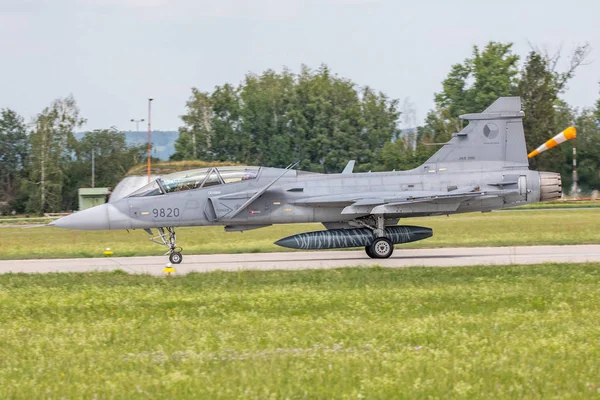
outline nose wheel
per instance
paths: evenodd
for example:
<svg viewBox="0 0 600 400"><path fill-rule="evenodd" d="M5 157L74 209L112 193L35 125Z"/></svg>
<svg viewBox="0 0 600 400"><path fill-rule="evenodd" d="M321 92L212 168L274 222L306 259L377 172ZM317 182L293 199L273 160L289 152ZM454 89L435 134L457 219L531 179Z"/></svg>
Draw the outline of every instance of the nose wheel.
<svg viewBox="0 0 600 400"><path fill-rule="evenodd" d="M168 227L164 228L160 227L156 229L158 230L158 235L150 238L149 240L154 243L168 247L170 249L164 254L169 256L169 261L173 264L180 264L183 258L181 253L183 249L179 246L176 245L176 235L174 227ZM150 229L146 229L146 232L151 235L154 235Z"/></svg>
<svg viewBox="0 0 600 400"><path fill-rule="evenodd" d="M172 252L169 256L169 261L173 264L180 264L182 261L182 254L179 252Z"/></svg>

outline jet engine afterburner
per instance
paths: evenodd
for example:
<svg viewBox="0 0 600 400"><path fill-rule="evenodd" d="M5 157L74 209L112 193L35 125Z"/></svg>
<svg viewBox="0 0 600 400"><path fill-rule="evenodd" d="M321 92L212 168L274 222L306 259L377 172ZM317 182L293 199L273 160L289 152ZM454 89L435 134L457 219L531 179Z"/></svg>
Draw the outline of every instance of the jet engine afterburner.
<svg viewBox="0 0 600 400"><path fill-rule="evenodd" d="M547 201L559 199L562 197L562 185L561 176L559 173L547 172L540 172L540 201Z"/></svg>

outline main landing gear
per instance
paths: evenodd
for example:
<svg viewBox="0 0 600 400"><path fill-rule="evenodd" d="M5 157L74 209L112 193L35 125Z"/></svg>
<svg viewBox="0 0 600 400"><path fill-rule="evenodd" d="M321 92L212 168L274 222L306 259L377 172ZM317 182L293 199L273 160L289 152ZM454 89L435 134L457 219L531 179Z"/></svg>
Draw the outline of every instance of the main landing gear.
<svg viewBox="0 0 600 400"><path fill-rule="evenodd" d="M176 235L174 227L168 227L164 228L160 227L157 228L158 232L158 236L151 237L149 240L154 243L168 247L170 249L164 254L169 256L169 261L173 264L178 264L182 262L182 255L181 253L183 249L179 246L176 245ZM152 231L149 229L144 229L149 235L153 235Z"/></svg>
<svg viewBox="0 0 600 400"><path fill-rule="evenodd" d="M393 245L391 241L385 237L379 237L374 240L370 245L364 247L367 255L372 258L389 258L392 254L394 249Z"/></svg>
<svg viewBox="0 0 600 400"><path fill-rule="evenodd" d="M385 219L383 215L374 216L375 220L376 226L361 221L357 221L362 225L373 230L375 238L369 245L365 246L365 253L371 258L377 258L381 259L388 258L392 255L394 249L393 244L385 235Z"/></svg>

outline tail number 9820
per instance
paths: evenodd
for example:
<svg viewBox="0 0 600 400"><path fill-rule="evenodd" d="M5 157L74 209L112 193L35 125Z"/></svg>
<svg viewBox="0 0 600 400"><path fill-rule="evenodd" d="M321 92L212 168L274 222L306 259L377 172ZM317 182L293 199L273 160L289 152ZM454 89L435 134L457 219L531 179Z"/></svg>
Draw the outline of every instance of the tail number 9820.
<svg viewBox="0 0 600 400"><path fill-rule="evenodd" d="M174 218L179 217L181 211L177 208L162 208L158 209L156 208L152 210L154 218L162 217L160 218Z"/></svg>

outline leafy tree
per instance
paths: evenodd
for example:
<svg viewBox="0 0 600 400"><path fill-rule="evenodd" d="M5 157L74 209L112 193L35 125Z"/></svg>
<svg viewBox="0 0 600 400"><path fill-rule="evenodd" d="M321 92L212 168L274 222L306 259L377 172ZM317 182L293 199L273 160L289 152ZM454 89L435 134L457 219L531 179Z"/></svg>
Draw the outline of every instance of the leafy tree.
<svg viewBox="0 0 600 400"><path fill-rule="evenodd" d="M472 108L467 112L481 112L491 104L499 97L513 95L516 89L519 56L512 53L512 43L504 44L496 42L491 42L485 48L481 54L476 45L474 48L474 57L472 61L472 73L475 81L469 93L472 98Z"/></svg>
<svg viewBox="0 0 600 400"><path fill-rule="evenodd" d="M359 146L364 150L369 148L360 142L361 129L364 125L364 121L361 117L361 106L359 96L353 82L333 76L326 66L322 66L315 74L307 68L303 68L299 77L294 115L290 119L290 129L303 135L294 136L294 144L299 153L304 154L301 166L313 171L324 172L340 172L349 158L356 158L360 155L358 151Z"/></svg>
<svg viewBox="0 0 600 400"><path fill-rule="evenodd" d="M210 94L193 89L191 97L187 104L188 112L182 118L185 125L181 129L173 159L189 159L193 157L189 149L193 149L206 161L226 161L283 167L295 160L301 160L300 168L322 172L339 172L350 158L358 160L360 169L376 169L382 147L396 134L399 114L396 100L391 100L369 88L358 88L355 83L332 74L325 65L314 71L304 66L296 76L286 69L280 74L269 69L260 75L248 74L238 88L228 84L218 87ZM194 137L199 138L194 146Z"/></svg>
<svg viewBox="0 0 600 400"><path fill-rule="evenodd" d="M94 183L96 187L113 187L124 178L129 169L146 159L146 145L127 146L125 134L113 127L109 129L95 130L90 132L86 132L76 145L76 159L71 162L66 172L66 177L63 190L62 209L77 209L77 189L84 187L91 187L92 175L92 153L94 157Z"/></svg>
<svg viewBox="0 0 600 400"><path fill-rule="evenodd" d="M416 148L413 152L408 142L404 140L395 140L397 141L386 143L384 146L381 155L381 160L379 169L386 171L395 170L409 170L424 163L428 159L431 154L431 150L422 142L417 144Z"/></svg>
<svg viewBox="0 0 600 400"><path fill-rule="evenodd" d="M454 64L446 79L442 83L443 91L435 95L436 109L447 109L450 118L457 118L460 114L481 112L499 97L514 95L517 82L519 56L512 53L512 43L505 44L496 42L489 42L482 52L477 46L473 46L473 57L465 60L462 64Z"/></svg>
<svg viewBox="0 0 600 400"><path fill-rule="evenodd" d="M14 201L18 193L20 182L25 177L26 169L26 162L29 148L28 147L27 129L22 117L18 115L15 111L8 109L2 109L0 112L0 202L7 202L12 209L15 206Z"/></svg>
<svg viewBox="0 0 600 400"><path fill-rule="evenodd" d="M565 90L570 79L574 78L577 68L585 64L585 60L589 52L589 45L585 44L577 47L570 56L567 69L561 72L556 68L561 56L560 50L553 55L536 50L530 52L523 69L517 92L521 97L525 117L523 121L528 151L531 151L573 123L577 114L559 96ZM572 151L570 146L566 145L559 149L549 152L545 152L530 160L530 165L533 169L562 172L564 190L568 191L571 184L570 174L566 173L566 169L571 170ZM585 117L582 122L590 118ZM590 111L586 111L586 116Z"/></svg>
<svg viewBox="0 0 600 400"><path fill-rule="evenodd" d="M359 165L358 171L375 170L381 170L381 165L379 161L384 148L391 140L399 135L398 122L401 113L398 110L398 100L388 98L383 92L376 92L369 87L364 87L361 93L361 117L362 127L359 133L358 142L354 144L354 157L357 161ZM407 147L410 152L410 146Z"/></svg>
<svg viewBox="0 0 600 400"><path fill-rule="evenodd" d="M541 50L534 47L534 52L541 54L546 62L548 70L551 72L554 80L553 86L557 89L558 93L564 92L567 88L568 83L575 75L577 69L582 66L587 65L587 58L591 51L591 47L588 42L576 46L570 54L568 60L566 70L562 71L558 70L559 61L563 58L562 49L561 45L554 54L550 54L547 50Z"/></svg>
<svg viewBox="0 0 600 400"><path fill-rule="evenodd" d="M473 57L465 59L462 63L453 65L448 75L442 83L442 92L435 94L435 109L429 112L426 118L425 124L420 133L420 140L435 143L444 143L448 141L453 133L460 131L463 127L463 121L458 118L461 114L482 112L499 97L514 95L516 90L517 82L519 56L512 53L512 43L489 42L482 51L477 46L473 46ZM430 155L438 149L433 145L423 151Z"/></svg>
<svg viewBox="0 0 600 400"><path fill-rule="evenodd" d="M181 117L186 126L179 127L179 137L175 144L175 152L171 159L174 160L194 160L198 159L205 160L212 160L213 158L211 139L213 134L212 129L213 110L212 109L212 101L209 93L199 91L197 88L192 88L192 95L185 105L189 113Z"/></svg>
<svg viewBox="0 0 600 400"><path fill-rule="evenodd" d="M240 90L240 99L243 104L241 111L241 133L245 138L247 155L242 156L249 164L266 165L287 165L293 158L290 147L290 139L286 132L288 122L286 115L292 104L294 85L294 75L286 68L281 74L269 69L260 75L248 74Z"/></svg>
<svg viewBox="0 0 600 400"><path fill-rule="evenodd" d="M417 133L417 143L429 145L422 148L423 154L430 156L439 149L439 145L445 143L451 139L453 133L459 132L463 127L463 121L458 118L453 117L449 108L439 108L429 112L426 117L424 126L418 128ZM410 167L415 167L419 165L413 165Z"/></svg>
<svg viewBox="0 0 600 400"><path fill-rule="evenodd" d="M442 83L443 91L440 93L435 94L435 99L436 107L440 110L447 110L448 116L454 118L466 113L473 108L473 91L468 89L467 80L472 76L472 59L467 59L461 64L456 64L451 67L451 70L446 78Z"/></svg>
<svg viewBox="0 0 600 400"><path fill-rule="evenodd" d="M239 98L239 89L229 84L226 84L220 87L217 87L211 96L214 114L212 122L211 148L214 161L223 161L244 162L242 155L247 144L244 136L240 134L240 114L242 105Z"/></svg>
<svg viewBox="0 0 600 400"><path fill-rule="evenodd" d="M575 124L577 128L577 138L571 143L577 147L577 161L578 185L582 192L588 193L594 190L600 190L600 122L597 116L598 109L592 109L586 108L575 117ZM565 191L571 189L573 183L572 176L572 146L564 146L561 151L565 161L559 166L563 182L563 187Z"/></svg>
<svg viewBox="0 0 600 400"><path fill-rule="evenodd" d="M379 160L382 149L398 132L397 124L400 114L397 100L391 100L382 93L378 93L368 87L359 88L352 81L333 75L326 66L322 66L315 72L304 66L297 78L293 104L288 115L293 153L301 160L301 168L321 172L339 172L350 158L358 161L357 171L379 169Z"/></svg>
<svg viewBox="0 0 600 400"><path fill-rule="evenodd" d="M82 125L84 121L79 114L79 110L73 97L69 96L62 99L55 100L39 114L34 121L35 127L30 135L29 184L29 195L28 210L40 213L49 211L54 212L61 209L63 190L66 172L75 152L77 142L73 134L74 129Z"/></svg>
<svg viewBox="0 0 600 400"><path fill-rule="evenodd" d="M555 109L558 99L558 91L552 73L548 70L546 61L537 52L530 52L527 58L517 92L521 96L522 106L525 116L523 123L528 151L529 153L561 130L557 130ZM562 152L542 153L530 161L531 168L538 169L553 170L553 166L559 166L564 163ZM561 158L557 163L557 157Z"/></svg>

